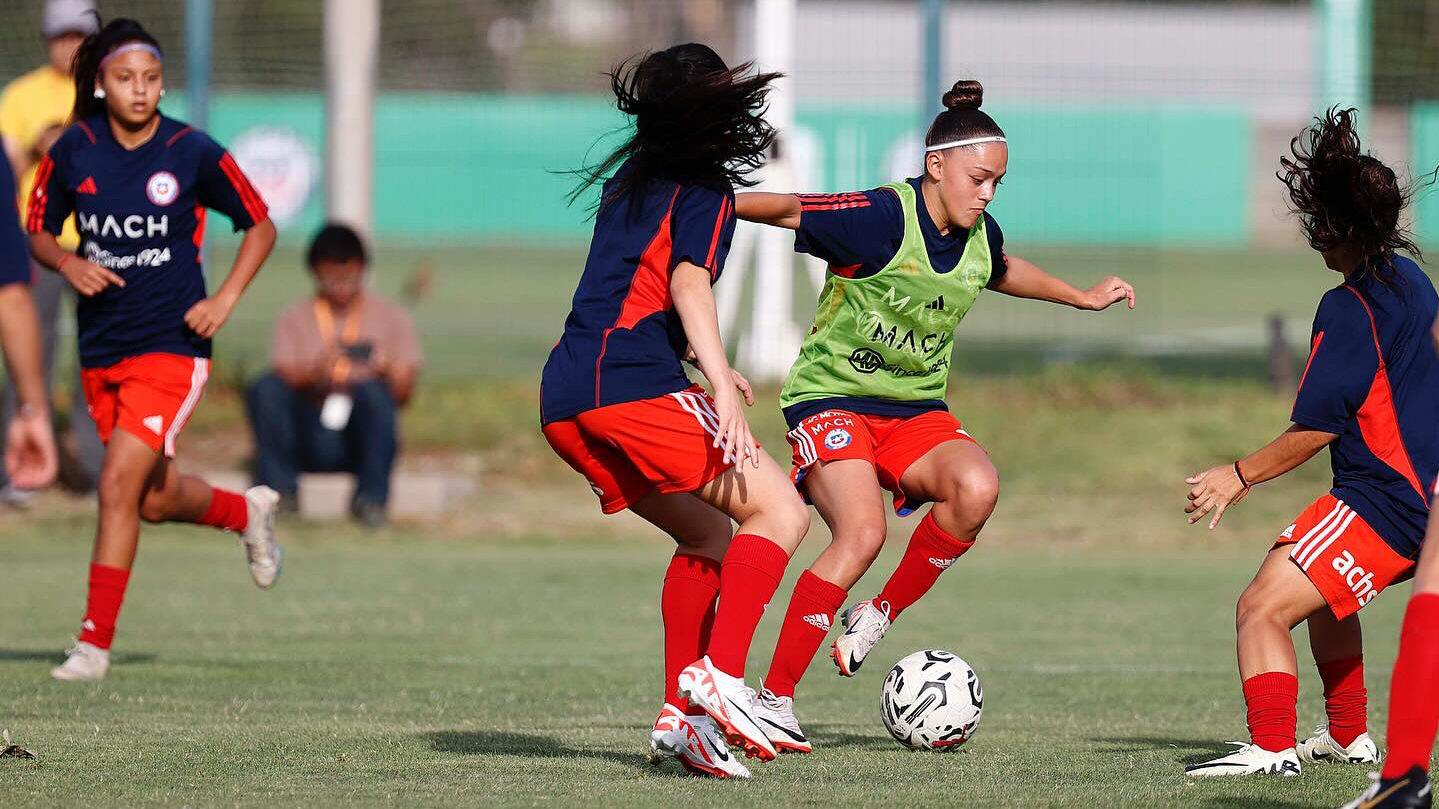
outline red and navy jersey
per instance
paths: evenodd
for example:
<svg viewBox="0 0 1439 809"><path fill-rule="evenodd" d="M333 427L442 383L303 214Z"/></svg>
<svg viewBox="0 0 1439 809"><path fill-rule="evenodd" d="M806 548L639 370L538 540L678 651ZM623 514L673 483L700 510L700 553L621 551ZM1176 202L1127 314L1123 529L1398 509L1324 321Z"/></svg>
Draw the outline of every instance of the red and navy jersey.
<svg viewBox="0 0 1439 809"><path fill-rule="evenodd" d="M79 300L77 314L80 356L83 367L108 367L128 357L157 352L209 358L211 342L193 333L183 320L186 310L206 296L200 253L207 208L217 210L231 220L236 230L246 230L267 217L266 205L229 153L203 132L162 116L154 137L130 151L116 142L105 116L96 116L72 124L39 164L27 216L27 230L59 235L63 221L73 212L82 238L77 254L122 276L125 287L111 286L95 296Z"/></svg>
<svg viewBox="0 0 1439 809"><path fill-rule="evenodd" d="M32 279L30 257L25 236L21 229L17 205L18 194L13 170L8 160L0 159L0 205L0 286L16 283L29 283Z"/></svg>
<svg viewBox="0 0 1439 809"><path fill-rule="evenodd" d="M795 240L795 251L813 255L828 262L830 272L848 278L863 278L880 272L900 249L905 234L904 215L898 196L891 189L882 187L865 191L836 194L799 194L802 214ZM901 401L863 397L832 397L797 403L783 411L791 429L807 418L825 410L844 410L874 416L907 417L930 411L948 409L943 400ZM917 213L928 257L936 273L950 273L961 260L970 232L953 230L942 235L922 201L921 178L909 178L918 201ZM992 265L988 286L992 288L1003 278L1009 267L1003 251L1003 233L997 221L986 212L984 218Z"/></svg>
<svg viewBox="0 0 1439 809"><path fill-rule="evenodd" d="M670 274L679 263L686 261L709 270L712 283L719 278L730 248L735 226L734 199L732 189L681 185L658 180L633 203L627 199L612 200L598 211L588 258L560 339L550 354L542 374L541 422L547 424L607 405L659 397L691 386L681 363L688 341L670 295ZM603 200L613 188L614 179L606 183Z"/></svg>
<svg viewBox="0 0 1439 809"><path fill-rule="evenodd" d="M1322 297L1314 321L1310 355L1293 408L1292 422L1340 436L1329 446L1334 477L1332 493L1366 521L1395 551L1411 559L1417 558L1429 512L1429 494L1439 471L1439 367L1430 332L1439 302L1430 279L1411 259L1396 255L1390 264L1393 277L1356 276Z"/></svg>

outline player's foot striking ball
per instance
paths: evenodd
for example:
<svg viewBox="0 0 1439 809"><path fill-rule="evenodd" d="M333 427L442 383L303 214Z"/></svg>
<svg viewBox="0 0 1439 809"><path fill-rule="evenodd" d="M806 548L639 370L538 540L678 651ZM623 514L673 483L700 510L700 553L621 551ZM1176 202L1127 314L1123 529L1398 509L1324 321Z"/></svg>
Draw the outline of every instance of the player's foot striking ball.
<svg viewBox="0 0 1439 809"><path fill-rule="evenodd" d="M920 176L863 191L835 194L740 193L735 200L739 218L796 231L795 249L825 259L830 266L811 327L780 395L792 452L792 476L832 530L832 541L796 582L764 684L776 697L793 698L798 684L824 642L852 588L875 560L886 539L885 492L901 516L933 503L914 530L900 563L876 597L860 602L847 613L847 629L831 648L841 675L853 676L895 618L918 601L974 544L997 502L1000 481L988 454L945 405L956 328L985 290L1098 311L1124 300L1133 308L1133 288L1112 276L1083 291L1006 252L1000 226L987 209L1008 169L1009 148L1002 128L981 108L985 95L978 81L959 81L942 99L944 107L927 130L924 153L916 156Z"/></svg>
<svg viewBox="0 0 1439 809"><path fill-rule="evenodd" d="M757 625L809 523L808 511L783 470L756 446L742 410L754 401L747 381L730 368L719 333L711 286L723 271L735 225L733 190L766 156L775 134L760 115L774 74L752 74L748 65L730 69L709 47L687 43L631 61L611 75L620 110L635 118L634 135L598 165L584 169L575 196L601 184L590 251L562 336L544 365L540 415L544 435L556 453L587 479L605 514L629 509L674 539L678 546L665 571L660 601L665 636L661 703L683 710L700 739L688 747L673 739L683 724L671 714L654 749L670 750L690 772L721 777L745 777L744 767L723 762L728 750L705 735L710 725L748 755L769 761L776 751L751 715L744 663ZM682 362L688 354L711 385L708 392L688 381Z"/></svg>
<svg viewBox="0 0 1439 809"><path fill-rule="evenodd" d="M221 329L272 247L276 236L263 201L228 152L204 133L161 114L157 108L165 90L164 55L157 41L134 20L116 19L85 40L76 55L74 121L39 164L26 220L35 259L61 274L79 293L78 339L84 394L106 450L99 485L99 520L89 574L89 593L81 630L66 662L51 673L59 680L99 680L107 674L111 644L137 550L141 522L189 522L237 533L244 543L252 577L260 587L271 587L279 570L279 549L272 526L273 503L261 489L242 494L213 488L202 479L181 474L175 461L178 439L203 394L210 372L211 338ZM230 272L213 295L207 294L200 253L206 208L221 212L245 233ZM75 254L60 248L56 236L73 213L83 241Z"/></svg>
<svg viewBox="0 0 1439 809"><path fill-rule="evenodd" d="M1433 284L1416 262L1398 252L1420 253L1401 225L1408 195L1389 168L1361 149L1353 109L1330 110L1291 144L1292 157L1281 160L1281 177L1308 241L1338 278L1319 303L1311 338L1311 353L1295 399L1289 428L1262 449L1187 479L1189 523L1206 519L1213 530L1228 507L1240 502L1254 485L1284 475L1328 446L1334 473L1333 485L1279 534L1236 607L1237 650L1250 742L1241 752L1189 770L1194 775L1272 772L1266 753L1278 764L1335 757L1371 762L1377 755L1366 735L1367 698L1358 612L1391 584L1412 575L1430 514L1429 492L1439 471L1439 435L1432 416L1439 411L1439 362L1428 335L1439 305ZM1322 683L1327 721L1323 736L1296 750L1298 667L1291 631L1306 623L1314 659ZM1426 766L1434 730L1431 722L1421 757ZM1429 705L1435 704L1433 679L1421 688ZM1403 675L1396 674L1393 694L1406 693ZM1404 754L1405 767L1420 760Z"/></svg>

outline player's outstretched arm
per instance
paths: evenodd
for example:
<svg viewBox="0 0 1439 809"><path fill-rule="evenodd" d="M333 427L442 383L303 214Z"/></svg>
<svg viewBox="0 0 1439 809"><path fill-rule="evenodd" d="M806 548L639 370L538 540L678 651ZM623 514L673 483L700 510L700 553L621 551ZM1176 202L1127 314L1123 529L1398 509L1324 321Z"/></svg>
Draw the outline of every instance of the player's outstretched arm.
<svg viewBox="0 0 1439 809"><path fill-rule="evenodd" d="M723 447L725 460L740 465L748 459L756 468L759 464L758 451L739 402L739 398L720 335L709 270L684 260L676 266L671 276L670 289L674 306L696 358L696 365L710 383L719 423L714 446Z"/></svg>
<svg viewBox="0 0 1439 809"><path fill-rule="evenodd" d="M799 228L801 217L801 201L797 195L760 192L744 192L736 194L735 209L737 218L783 228L794 230Z"/></svg>
<svg viewBox="0 0 1439 809"><path fill-rule="evenodd" d="M1191 486L1185 511L1190 514L1188 521L1192 525L1210 512L1215 512L1209 524L1211 530L1217 526L1226 508L1242 499L1253 485L1279 477L1300 465L1338 438L1336 434L1293 424L1290 428L1264 447L1229 465L1215 467L1185 479Z"/></svg>
<svg viewBox="0 0 1439 809"><path fill-rule="evenodd" d="M224 324L243 293L255 276L273 248L276 240L276 230L274 224L267 218L247 229L229 274L218 290L212 295L194 304L185 315L185 322L195 333L204 338L212 337Z"/></svg>
<svg viewBox="0 0 1439 809"><path fill-rule="evenodd" d="M1083 310L1100 311L1121 300L1127 300L1129 309L1135 309L1135 293L1131 284L1116 276L1109 276L1087 290L1081 290L1058 278L1049 274L1033 263L1010 254L1007 258L1008 271L992 289L1014 297L1040 300L1067 305Z"/></svg>

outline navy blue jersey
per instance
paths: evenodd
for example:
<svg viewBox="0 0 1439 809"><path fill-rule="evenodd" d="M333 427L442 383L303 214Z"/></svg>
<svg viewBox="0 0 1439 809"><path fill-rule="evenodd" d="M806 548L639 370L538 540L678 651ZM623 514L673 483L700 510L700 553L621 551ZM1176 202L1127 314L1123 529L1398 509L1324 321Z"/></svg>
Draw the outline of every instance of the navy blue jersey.
<svg viewBox="0 0 1439 809"><path fill-rule="evenodd" d="M30 257L25 236L22 230L17 205L17 190L13 169L8 160L0 158L0 195L5 201L0 207L0 286L16 283L27 283L31 281Z"/></svg>
<svg viewBox="0 0 1439 809"><path fill-rule="evenodd" d="M882 271L900 248L905 234L903 211L896 192L884 187L864 191L839 194L799 194L802 214L793 249L826 260L830 272L848 278L863 278ZM791 429L810 416L826 410L842 410L876 416L905 417L948 408L943 400L901 401L862 397L835 397L801 402L783 410ZM970 232L954 230L942 235L923 202L921 177L906 180L915 189L919 222L929 260L937 273L949 273L959 264ZM987 212L983 214L992 260L989 288L995 287L1009 269L1003 250L1003 233L997 221Z"/></svg>
<svg viewBox="0 0 1439 809"><path fill-rule="evenodd" d="M678 264L686 261L709 270L712 284L719 277L729 251L735 226L733 191L659 181L652 184L634 206L626 199L611 201L598 211L589 253L561 337L543 368L541 398L541 421L545 424L608 405L652 398L685 389L690 383L681 364L688 342L670 296L671 273ZM605 184L604 198L608 196L615 180Z"/></svg>
<svg viewBox="0 0 1439 809"><path fill-rule="evenodd" d="M203 132L163 116L153 138L130 151L115 141L105 116L97 116L71 125L39 165L27 219L28 231L59 234L63 222L73 211L82 238L77 254L122 276L126 287L111 286L93 297L78 300L79 356L84 367L105 367L136 355L159 352L199 357L210 356L211 342L193 333L182 319L190 306L207 296L199 257L207 208L217 210L231 220L236 230L247 229L267 217L267 207L228 152Z"/></svg>
<svg viewBox="0 0 1439 809"><path fill-rule="evenodd" d="M1353 278L1323 295L1314 320L1310 355L1293 408L1292 420L1299 425L1339 435L1330 447L1334 496L1353 508L1397 553L1416 559L1428 519L1429 495L1439 469L1439 368L1430 333L1439 304L1432 282L1412 260L1398 255L1392 262L1393 278L1382 280L1368 274Z"/></svg>

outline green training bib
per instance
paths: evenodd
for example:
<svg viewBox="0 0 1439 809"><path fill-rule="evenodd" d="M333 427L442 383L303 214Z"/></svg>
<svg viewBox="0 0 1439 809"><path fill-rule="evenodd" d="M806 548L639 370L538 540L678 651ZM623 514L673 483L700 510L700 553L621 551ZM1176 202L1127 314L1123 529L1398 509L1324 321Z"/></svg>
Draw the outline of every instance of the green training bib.
<svg viewBox="0 0 1439 809"><path fill-rule="evenodd" d="M937 273L930 263L919 222L915 190L908 182L886 184L899 196L906 226L900 249L880 272L868 277L851 279L829 273L820 295L813 324L781 391L781 407L829 397L864 397L912 401L944 398L951 361L952 334L992 275L991 254L983 216L971 230L959 264L948 273Z"/></svg>

